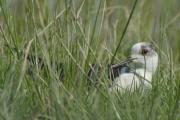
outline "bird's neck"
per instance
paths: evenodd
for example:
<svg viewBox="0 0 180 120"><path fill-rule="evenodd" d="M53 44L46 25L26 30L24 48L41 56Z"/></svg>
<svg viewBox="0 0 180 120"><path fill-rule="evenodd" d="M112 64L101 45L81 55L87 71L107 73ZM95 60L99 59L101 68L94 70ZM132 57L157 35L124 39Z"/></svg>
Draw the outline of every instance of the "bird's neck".
<svg viewBox="0 0 180 120"><path fill-rule="evenodd" d="M137 68L140 68L144 70L145 71L152 72L150 73L154 74L157 68L158 64L158 55L156 54L153 56L147 56L141 59L137 59L139 60L137 62L136 60Z"/></svg>
<svg viewBox="0 0 180 120"><path fill-rule="evenodd" d="M137 75L138 75L143 78L144 78L149 81L151 81L152 77L152 72L146 71L146 69L140 68L138 69L136 69L136 71Z"/></svg>
<svg viewBox="0 0 180 120"><path fill-rule="evenodd" d="M145 61L144 67L145 69L153 74L154 74L157 68L158 64L158 56L152 56L154 57L147 58Z"/></svg>

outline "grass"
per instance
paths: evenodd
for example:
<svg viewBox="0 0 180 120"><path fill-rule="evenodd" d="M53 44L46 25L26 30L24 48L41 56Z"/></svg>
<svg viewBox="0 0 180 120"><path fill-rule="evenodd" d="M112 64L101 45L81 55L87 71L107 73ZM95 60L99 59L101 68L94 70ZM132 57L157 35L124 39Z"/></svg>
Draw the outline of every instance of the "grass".
<svg viewBox="0 0 180 120"><path fill-rule="evenodd" d="M179 1L173 0L154 0L150 1L146 0L138 0L130 20L129 17L135 1L129 0L123 1L111 0L62 0L52 1L44 0L38 1L34 0L20 1L0 0L0 107L0 119L5 120L18 120L31 119L36 120L83 119L98 119L143 120L180 120L179 112L180 90L179 74L180 46L179 36L180 26L179 20L180 15L179 11L180 5ZM125 92L124 94L118 93L112 94L108 92L108 86L111 82L108 78L106 67L107 64L112 62L116 63L126 58L129 53L128 51L133 44L140 41L151 41L155 43L160 59L158 70L156 74L153 78L152 86L152 90L146 91L138 90L133 93ZM102 65L103 69L97 77L98 81L97 86L87 86L87 73L92 63L98 63ZM61 63L63 63L64 73L63 81L59 76L62 70ZM33 55L33 59L30 63L28 56ZM43 68L41 62L43 61Z"/></svg>

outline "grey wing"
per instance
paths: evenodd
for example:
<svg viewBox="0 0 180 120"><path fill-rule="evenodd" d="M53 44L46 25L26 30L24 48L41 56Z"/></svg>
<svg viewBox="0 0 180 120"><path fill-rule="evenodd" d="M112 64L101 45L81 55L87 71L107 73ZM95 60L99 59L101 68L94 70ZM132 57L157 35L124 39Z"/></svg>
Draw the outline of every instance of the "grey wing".
<svg viewBox="0 0 180 120"><path fill-rule="evenodd" d="M130 67L126 64L120 64L118 65L111 65L109 68L109 78L114 81L115 77L116 78L121 74L125 73L129 73L131 71Z"/></svg>

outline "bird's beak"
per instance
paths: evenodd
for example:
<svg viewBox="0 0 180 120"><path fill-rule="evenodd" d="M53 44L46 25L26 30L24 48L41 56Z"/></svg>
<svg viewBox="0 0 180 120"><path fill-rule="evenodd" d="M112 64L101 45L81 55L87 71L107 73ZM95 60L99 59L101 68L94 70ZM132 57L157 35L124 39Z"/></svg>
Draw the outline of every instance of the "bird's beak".
<svg viewBox="0 0 180 120"><path fill-rule="evenodd" d="M129 62L134 62L137 58L130 56L129 56L126 61Z"/></svg>
<svg viewBox="0 0 180 120"><path fill-rule="evenodd" d="M133 62L138 58L133 58L130 56L125 60L120 63L121 64L128 64Z"/></svg>
<svg viewBox="0 0 180 120"><path fill-rule="evenodd" d="M127 59L119 63L111 65L111 69L112 68L120 66L124 66L130 63L135 62L135 61L137 58L128 57Z"/></svg>

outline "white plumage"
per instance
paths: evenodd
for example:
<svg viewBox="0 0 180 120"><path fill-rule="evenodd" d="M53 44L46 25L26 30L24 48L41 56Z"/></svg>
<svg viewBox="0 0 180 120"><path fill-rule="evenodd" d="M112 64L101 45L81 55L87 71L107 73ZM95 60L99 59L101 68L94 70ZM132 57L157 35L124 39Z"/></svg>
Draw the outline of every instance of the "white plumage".
<svg viewBox="0 0 180 120"><path fill-rule="evenodd" d="M141 64L142 67L138 68L136 68L127 73L123 73L119 74L119 76L114 79L112 87L111 86L110 90L119 90L117 91L127 90L134 91L135 89L141 87L139 86L146 87L151 87L151 84L152 76L155 72L157 68L158 64L158 55L153 46L152 43L142 42L138 43L136 43L136 44L132 46L131 51L131 56L130 56L133 60L132 62L136 63Z"/></svg>

